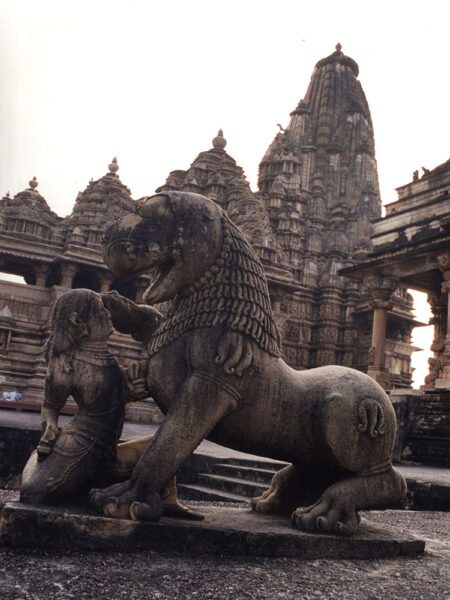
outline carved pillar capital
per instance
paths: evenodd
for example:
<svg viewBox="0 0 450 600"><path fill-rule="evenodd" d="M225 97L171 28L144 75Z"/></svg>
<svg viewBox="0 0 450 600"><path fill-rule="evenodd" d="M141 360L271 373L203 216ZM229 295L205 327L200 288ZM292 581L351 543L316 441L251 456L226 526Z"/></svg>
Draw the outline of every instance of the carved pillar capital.
<svg viewBox="0 0 450 600"><path fill-rule="evenodd" d="M441 286L441 290L443 294L448 294L450 291L450 270L443 272L443 281Z"/></svg>
<svg viewBox="0 0 450 600"><path fill-rule="evenodd" d="M373 273L364 277L364 284L371 297L374 301L389 301L392 295L398 286L399 281L396 277L379 273Z"/></svg>
<svg viewBox="0 0 450 600"><path fill-rule="evenodd" d="M439 265L439 269L443 272L448 271L450 272L450 250L446 250L437 255L437 260Z"/></svg>

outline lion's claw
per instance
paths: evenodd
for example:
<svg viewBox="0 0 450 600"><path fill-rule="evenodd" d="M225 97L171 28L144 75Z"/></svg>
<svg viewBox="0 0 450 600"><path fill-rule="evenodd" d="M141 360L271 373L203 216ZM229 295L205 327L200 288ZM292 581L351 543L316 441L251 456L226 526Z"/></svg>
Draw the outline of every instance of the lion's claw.
<svg viewBox="0 0 450 600"><path fill-rule="evenodd" d="M162 512L162 504L159 494L152 494L148 502L140 502L136 501L131 504L129 508L129 513L132 520L141 521L157 521L160 519Z"/></svg>
<svg viewBox="0 0 450 600"><path fill-rule="evenodd" d="M315 532L332 533L342 535L352 535L356 532L359 521L359 516L353 507L347 506L340 501L328 497L326 498L322 497L318 502L308 507L297 508L292 515L292 522L294 526L301 530L309 532Z"/></svg>
<svg viewBox="0 0 450 600"><path fill-rule="evenodd" d="M99 512L110 518L156 521L161 517L162 511L162 505L159 493L146 493L142 499L136 489L136 484L135 485L128 481L114 485L104 489L93 489L90 493L90 501L93 507Z"/></svg>

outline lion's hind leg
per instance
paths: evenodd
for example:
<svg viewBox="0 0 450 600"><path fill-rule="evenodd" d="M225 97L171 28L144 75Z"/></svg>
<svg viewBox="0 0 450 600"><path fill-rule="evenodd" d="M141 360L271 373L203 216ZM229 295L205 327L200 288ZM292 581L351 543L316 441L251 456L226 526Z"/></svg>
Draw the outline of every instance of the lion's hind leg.
<svg viewBox="0 0 450 600"><path fill-rule="evenodd" d="M316 503L306 508L297 508L292 515L293 524L299 529L311 532L315 531L345 535L352 535L356 532L360 519L357 510L382 508L399 502L406 494L406 483L402 475L390 465L382 472L377 472L373 474L362 474L336 482L327 489Z"/></svg>

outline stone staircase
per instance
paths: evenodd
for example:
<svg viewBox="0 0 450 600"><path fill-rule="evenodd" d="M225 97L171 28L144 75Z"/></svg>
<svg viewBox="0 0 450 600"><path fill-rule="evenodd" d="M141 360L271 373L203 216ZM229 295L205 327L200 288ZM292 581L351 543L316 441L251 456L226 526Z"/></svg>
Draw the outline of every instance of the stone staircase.
<svg viewBox="0 0 450 600"><path fill-rule="evenodd" d="M202 470L196 473L189 483L178 483L178 491L181 498L188 500L199 500L225 502L248 502L250 498L261 495L269 486L272 478L275 473L287 464L281 462L238 459L226 459L221 461L210 464L205 463Z"/></svg>

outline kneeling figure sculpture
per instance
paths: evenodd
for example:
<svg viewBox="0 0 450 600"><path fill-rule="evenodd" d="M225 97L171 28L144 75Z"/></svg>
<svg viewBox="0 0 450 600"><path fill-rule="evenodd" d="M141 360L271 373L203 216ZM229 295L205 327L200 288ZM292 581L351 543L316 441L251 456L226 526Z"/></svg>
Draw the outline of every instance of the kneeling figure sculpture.
<svg viewBox="0 0 450 600"><path fill-rule="evenodd" d="M143 200L136 214L123 217L108 228L104 241L104 260L114 273L123 278L151 272L152 280L143 297L148 304L171 301L170 309L155 330L151 325L146 339L145 311L114 293L102 295L116 328L148 343L149 357L146 375L147 388L165 415L165 419L127 482L91 492L91 500L98 509L112 515L111 504L122 515L133 505L133 518L154 518L162 489L204 438L235 449L292 463L276 475L269 490L251 503L258 512L293 511L293 524L302 530L354 534L359 523L358 510L385 507L399 502L405 496L406 482L391 462L396 426L394 411L385 391L364 373L345 367L329 366L299 372L289 367L280 357L278 332L274 322L264 270L246 239L219 206L201 195L180 192L165 192Z"/></svg>

